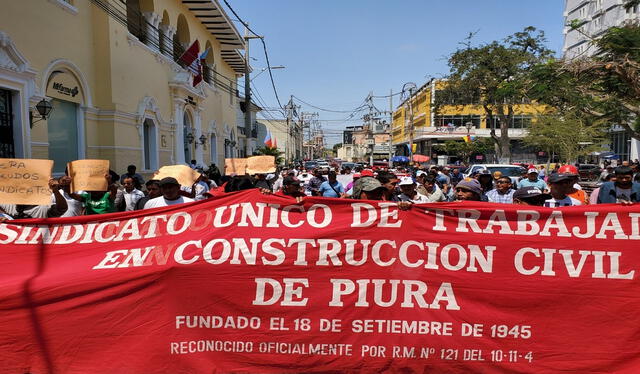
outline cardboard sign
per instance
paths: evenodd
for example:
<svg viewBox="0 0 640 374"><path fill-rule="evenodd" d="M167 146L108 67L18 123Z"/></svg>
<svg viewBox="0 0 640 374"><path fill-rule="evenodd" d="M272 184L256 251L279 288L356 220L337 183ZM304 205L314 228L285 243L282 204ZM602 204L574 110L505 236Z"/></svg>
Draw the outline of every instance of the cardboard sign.
<svg viewBox="0 0 640 374"><path fill-rule="evenodd" d="M53 165L53 160L29 159L0 159L0 202L5 204L46 205L51 204L51 192L48 186L48 182L51 177L51 172Z"/></svg>
<svg viewBox="0 0 640 374"><path fill-rule="evenodd" d="M201 174L195 170L188 166L184 165L172 165L161 167L154 175L153 179L160 180L166 177L172 177L176 179L182 186L191 187L200 176Z"/></svg>
<svg viewBox="0 0 640 374"><path fill-rule="evenodd" d="M70 162L67 165L69 175L72 180L70 188L72 192L83 191L106 191L108 187L105 175L109 173L109 160L96 160L86 159L84 160L78 160Z"/></svg>
<svg viewBox="0 0 640 374"><path fill-rule="evenodd" d="M225 159L225 175L229 175L233 174L238 175L246 175L247 161L249 159L243 158L232 158L230 159Z"/></svg>
<svg viewBox="0 0 640 374"><path fill-rule="evenodd" d="M266 156L252 156L247 159L247 166L246 173L251 175L256 174L265 174L272 173L276 171L275 162L275 156L264 155Z"/></svg>

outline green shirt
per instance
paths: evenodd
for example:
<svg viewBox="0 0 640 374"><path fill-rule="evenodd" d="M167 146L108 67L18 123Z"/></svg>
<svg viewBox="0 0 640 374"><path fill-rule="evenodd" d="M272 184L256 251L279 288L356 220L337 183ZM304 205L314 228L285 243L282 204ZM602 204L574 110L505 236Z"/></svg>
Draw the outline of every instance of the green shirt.
<svg viewBox="0 0 640 374"><path fill-rule="evenodd" d="M114 202L110 198L110 192L106 192L99 200L93 200L90 193L83 193L80 195L84 197L85 210L85 215L101 214L115 212L115 206Z"/></svg>

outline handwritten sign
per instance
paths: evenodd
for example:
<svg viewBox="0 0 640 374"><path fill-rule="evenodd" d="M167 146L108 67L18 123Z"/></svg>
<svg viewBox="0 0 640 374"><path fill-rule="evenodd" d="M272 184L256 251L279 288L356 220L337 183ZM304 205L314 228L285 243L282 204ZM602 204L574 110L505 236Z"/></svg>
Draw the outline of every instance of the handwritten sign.
<svg viewBox="0 0 640 374"><path fill-rule="evenodd" d="M275 162L275 156L264 155L266 156L252 156L247 159L247 174L263 174L272 173L276 171Z"/></svg>
<svg viewBox="0 0 640 374"><path fill-rule="evenodd" d="M108 187L105 175L109 173L109 160L98 160L86 159L84 160L78 160L70 162L67 165L69 175L72 180L70 188L72 192L83 191L106 191Z"/></svg>
<svg viewBox="0 0 640 374"><path fill-rule="evenodd" d="M51 204L51 192L48 186L48 182L51 177L51 172L53 165L53 160L27 159L0 159L0 202L7 204L46 205Z"/></svg>
<svg viewBox="0 0 640 374"><path fill-rule="evenodd" d="M225 174L228 175L234 174L237 175L245 175L247 166L247 158L231 158L229 159L225 159Z"/></svg>
<svg viewBox="0 0 640 374"><path fill-rule="evenodd" d="M166 177L173 177L183 186L191 187L200 176L200 173L186 165L171 165L161 167L154 175L153 179L160 180Z"/></svg>

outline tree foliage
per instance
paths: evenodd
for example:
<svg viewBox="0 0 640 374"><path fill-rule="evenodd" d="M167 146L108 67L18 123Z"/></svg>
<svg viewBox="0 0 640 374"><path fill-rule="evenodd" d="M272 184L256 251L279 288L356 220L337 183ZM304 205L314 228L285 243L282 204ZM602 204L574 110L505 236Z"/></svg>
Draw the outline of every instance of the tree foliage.
<svg viewBox="0 0 640 374"><path fill-rule="evenodd" d="M577 161L579 156L587 156L592 152L602 150L604 145L608 140L606 131L597 123L587 120L583 115L572 113L562 116L556 114L544 115L539 116L536 122L532 125L524 139L524 144L546 151L549 155L554 154L558 155L563 162L570 163Z"/></svg>
<svg viewBox="0 0 640 374"><path fill-rule="evenodd" d="M572 112L579 113L600 123L609 126L616 124L622 126L636 139L640 139L640 129L637 124L640 113L640 26L636 24L626 24L619 27L611 27L600 37L591 41L597 48L596 54L591 57L576 58L572 60L557 60L536 66L532 75L533 86L530 95L537 100L557 108L560 113Z"/></svg>
<svg viewBox="0 0 640 374"><path fill-rule="evenodd" d="M532 68L552 57L552 51L545 47L546 40L543 32L527 26L523 31L514 34L502 40L474 47L468 42L465 48L457 50L448 59L450 72L446 77L446 85L433 102L436 114L444 105L451 105L451 97L459 98L459 103L454 105L476 104L482 107L486 115L491 137L496 144L499 158L510 158L510 141L508 133L508 127L515 113L515 105L521 104L530 89ZM500 119L497 127L495 119Z"/></svg>
<svg viewBox="0 0 640 374"><path fill-rule="evenodd" d="M470 161L470 157L475 154L486 154L494 151L494 142L489 138L479 138L467 143L460 140L449 140L445 141L444 145L436 147L436 151L443 152L451 156L456 156L466 161Z"/></svg>

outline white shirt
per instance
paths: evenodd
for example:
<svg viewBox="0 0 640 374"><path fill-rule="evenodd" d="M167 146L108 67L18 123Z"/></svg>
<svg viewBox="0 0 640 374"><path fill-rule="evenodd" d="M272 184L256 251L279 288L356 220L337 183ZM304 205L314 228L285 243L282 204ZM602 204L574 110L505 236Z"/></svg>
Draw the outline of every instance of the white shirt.
<svg viewBox="0 0 640 374"><path fill-rule="evenodd" d="M402 201L410 201L410 202L418 204L423 203L429 203L431 202L427 196L421 194L416 192L416 194L413 199L411 198L407 195L403 193L399 194L399 199Z"/></svg>
<svg viewBox="0 0 640 374"><path fill-rule="evenodd" d="M82 211L82 202L74 199L68 194L64 190L60 189L60 191L65 199L68 207L67 210L61 217L68 217L77 216L81 215ZM55 197L52 193L52 204L55 204ZM83 191L76 192L79 194L83 193Z"/></svg>
<svg viewBox="0 0 640 374"><path fill-rule="evenodd" d="M143 192L139 190L134 188L131 192L127 192L125 189L123 192L123 196L125 200L125 203L126 207L125 211L131 211L135 210L135 206L138 200L145 196Z"/></svg>
<svg viewBox="0 0 640 374"><path fill-rule="evenodd" d="M567 195L564 199L558 200L553 198L546 200L545 199L544 206L547 207L554 208L559 207L574 206L578 206L583 205L581 201L578 200L568 196Z"/></svg>
<svg viewBox="0 0 640 374"><path fill-rule="evenodd" d="M161 196L160 197L154 198L147 201L144 206L144 209L148 209L152 208L169 206L179 204L191 202L196 201L192 199L182 196L175 200L168 200Z"/></svg>
<svg viewBox="0 0 640 374"><path fill-rule="evenodd" d="M203 194L209 191L209 186L203 181L198 181L195 186L196 191L195 196L195 200L197 201L206 199L207 198ZM186 192L190 194L192 191L191 187L183 186L181 186L181 190Z"/></svg>

